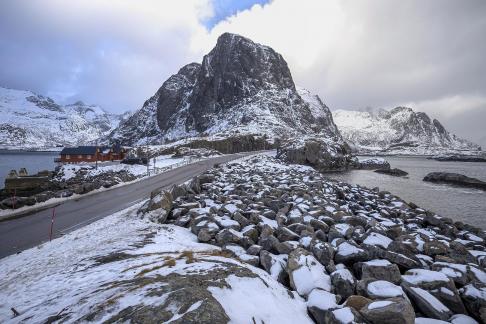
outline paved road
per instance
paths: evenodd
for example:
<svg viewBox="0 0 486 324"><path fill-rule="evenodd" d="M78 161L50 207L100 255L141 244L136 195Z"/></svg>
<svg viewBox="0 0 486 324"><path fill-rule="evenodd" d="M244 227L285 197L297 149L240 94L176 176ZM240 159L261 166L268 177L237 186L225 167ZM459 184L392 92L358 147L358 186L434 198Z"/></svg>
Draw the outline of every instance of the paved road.
<svg viewBox="0 0 486 324"><path fill-rule="evenodd" d="M252 153L240 153L226 156L212 158L181 167L134 183L107 191L94 194L67 201L56 207L56 212L53 237L57 237L126 208L148 197L150 192L157 188L170 186L174 184L180 184L212 167L216 163L223 163ZM23 251L48 240L52 213L52 208L30 214L21 218L0 222L0 258Z"/></svg>

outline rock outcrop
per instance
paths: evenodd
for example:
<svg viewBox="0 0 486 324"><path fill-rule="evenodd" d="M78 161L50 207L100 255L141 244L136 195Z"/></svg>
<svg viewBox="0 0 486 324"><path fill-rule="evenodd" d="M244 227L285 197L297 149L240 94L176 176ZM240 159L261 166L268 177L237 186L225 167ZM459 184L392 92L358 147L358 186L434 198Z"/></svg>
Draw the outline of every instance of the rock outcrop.
<svg viewBox="0 0 486 324"><path fill-rule="evenodd" d="M341 141L331 141L314 137L315 138L289 140L288 142L282 143L277 152L277 157L286 161L299 164L309 165L323 172L328 171L343 170L348 168L354 160L348 145Z"/></svg>
<svg viewBox="0 0 486 324"><path fill-rule="evenodd" d="M407 176L408 174L408 172L402 170L397 168L391 168L387 169L378 169L373 172L384 174L385 174L393 176Z"/></svg>
<svg viewBox="0 0 486 324"><path fill-rule="evenodd" d="M479 189L486 190L486 182L480 180L475 178L468 177L464 175L455 173L439 172L433 172L426 175L423 179L423 181L449 184L464 187L474 188Z"/></svg>

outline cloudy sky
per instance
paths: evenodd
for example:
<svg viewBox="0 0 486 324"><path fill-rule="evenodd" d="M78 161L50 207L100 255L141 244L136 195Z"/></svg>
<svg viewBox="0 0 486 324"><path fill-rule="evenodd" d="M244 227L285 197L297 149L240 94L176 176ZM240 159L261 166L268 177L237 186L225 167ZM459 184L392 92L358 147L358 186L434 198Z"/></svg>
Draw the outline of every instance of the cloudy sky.
<svg viewBox="0 0 486 324"><path fill-rule="evenodd" d="M227 31L237 33L272 47L287 59L296 83L320 95L331 109L358 109L366 107L391 108L402 104L428 113L454 132L486 146L486 1L482 0L364 0L360 1L350 0L183 0L0 0L0 86L32 90L64 102L79 100L98 104L111 111L135 110L157 90L164 80L189 61L201 62L202 56L212 48L220 34Z"/></svg>

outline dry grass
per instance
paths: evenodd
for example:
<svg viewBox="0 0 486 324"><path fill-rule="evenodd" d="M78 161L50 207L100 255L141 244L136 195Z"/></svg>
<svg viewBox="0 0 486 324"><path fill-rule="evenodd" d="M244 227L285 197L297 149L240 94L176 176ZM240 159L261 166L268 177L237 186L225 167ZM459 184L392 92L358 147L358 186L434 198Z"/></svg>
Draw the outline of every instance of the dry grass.
<svg viewBox="0 0 486 324"><path fill-rule="evenodd" d="M136 276L136 277L140 277L150 272L151 272L155 271L164 267L173 267L176 265L176 261L174 258L170 257L166 257L164 263L160 265L155 266L151 268L147 268L140 271Z"/></svg>
<svg viewBox="0 0 486 324"><path fill-rule="evenodd" d="M233 254L229 251L217 250L211 250L213 251L209 251L201 253L202 255L207 256L212 256L230 258L234 258Z"/></svg>
<svg viewBox="0 0 486 324"><path fill-rule="evenodd" d="M194 253L193 251L183 251L179 257L177 258L180 259L184 258L186 259L186 263L191 263L195 262Z"/></svg>

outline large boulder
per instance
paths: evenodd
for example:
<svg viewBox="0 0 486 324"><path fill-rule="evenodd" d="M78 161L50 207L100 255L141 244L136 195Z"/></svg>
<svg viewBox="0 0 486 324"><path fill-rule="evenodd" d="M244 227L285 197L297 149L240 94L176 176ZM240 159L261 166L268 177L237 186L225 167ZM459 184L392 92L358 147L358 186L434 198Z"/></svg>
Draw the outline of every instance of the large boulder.
<svg viewBox="0 0 486 324"><path fill-rule="evenodd" d="M366 323L366 321L358 311L353 308L349 307L343 307L330 311L326 312L325 315L324 323L329 324L357 324Z"/></svg>
<svg viewBox="0 0 486 324"><path fill-rule="evenodd" d="M357 290L359 294L363 295L372 299L381 299L399 297L406 297L406 296L402 288L390 282L383 280L365 279L359 281L357 286Z"/></svg>
<svg viewBox="0 0 486 324"><path fill-rule="evenodd" d="M360 311L364 318L371 323L378 323L376 324L385 323L408 324L415 324L415 312L410 302L402 298L392 298L390 299L375 301L364 306Z"/></svg>
<svg viewBox="0 0 486 324"><path fill-rule="evenodd" d="M451 310L446 306L438 299L426 290L419 287L414 287L407 285L402 285L407 294L410 299L422 313L429 317L445 321L449 319L452 315Z"/></svg>
<svg viewBox="0 0 486 324"><path fill-rule="evenodd" d="M334 309L339 308L338 301L339 301L337 296L331 293L321 289L313 289L309 295L307 301L307 305L309 312L318 324L322 324L326 323L325 321L326 313Z"/></svg>
<svg viewBox="0 0 486 324"><path fill-rule="evenodd" d="M290 286L298 292L302 296L307 296L313 289L318 288L328 291L331 291L331 280L323 265L318 262L316 258L303 248L296 248L289 256L287 266L287 271L290 278Z"/></svg>
<svg viewBox="0 0 486 324"><path fill-rule="evenodd" d="M342 269L338 269L331 274L332 291L339 295L344 299L348 299L347 298L355 293L356 280L351 272L348 269L344 268Z"/></svg>
<svg viewBox="0 0 486 324"><path fill-rule="evenodd" d="M287 266L287 262L288 256L286 255L275 255L265 250L260 250L260 262L262 266L274 279L283 284L287 285L289 281L288 278L288 274L286 270Z"/></svg>
<svg viewBox="0 0 486 324"><path fill-rule="evenodd" d="M454 313L463 313L467 312L453 281L443 273L424 269L410 269L402 277L402 286L407 293L408 294L420 291L414 295L427 295L419 293L423 290L428 294L430 294L436 298L450 310ZM410 288L413 287L419 288L422 290L412 289Z"/></svg>
<svg viewBox="0 0 486 324"><path fill-rule="evenodd" d="M365 250L350 242L346 241L338 245L334 258L336 263L343 263L347 265L351 265L357 262L365 261L369 259L369 254Z"/></svg>
<svg viewBox="0 0 486 324"><path fill-rule="evenodd" d="M372 260L358 264L357 265L358 268L360 265L361 279L370 279L385 280L397 284L401 281L401 274L399 269L397 265L389 262L388 260Z"/></svg>
<svg viewBox="0 0 486 324"><path fill-rule="evenodd" d="M423 181L439 183L443 183L450 184L463 187L470 187L479 189L486 190L486 182L460 174L455 173L437 172L433 172L426 175L423 179Z"/></svg>
<svg viewBox="0 0 486 324"><path fill-rule="evenodd" d="M291 163L310 165L320 171L339 170L347 169L349 166L352 160L350 147L344 142L336 141L331 141L318 138L307 138L309 139L292 141L285 143L278 149L277 156Z"/></svg>

